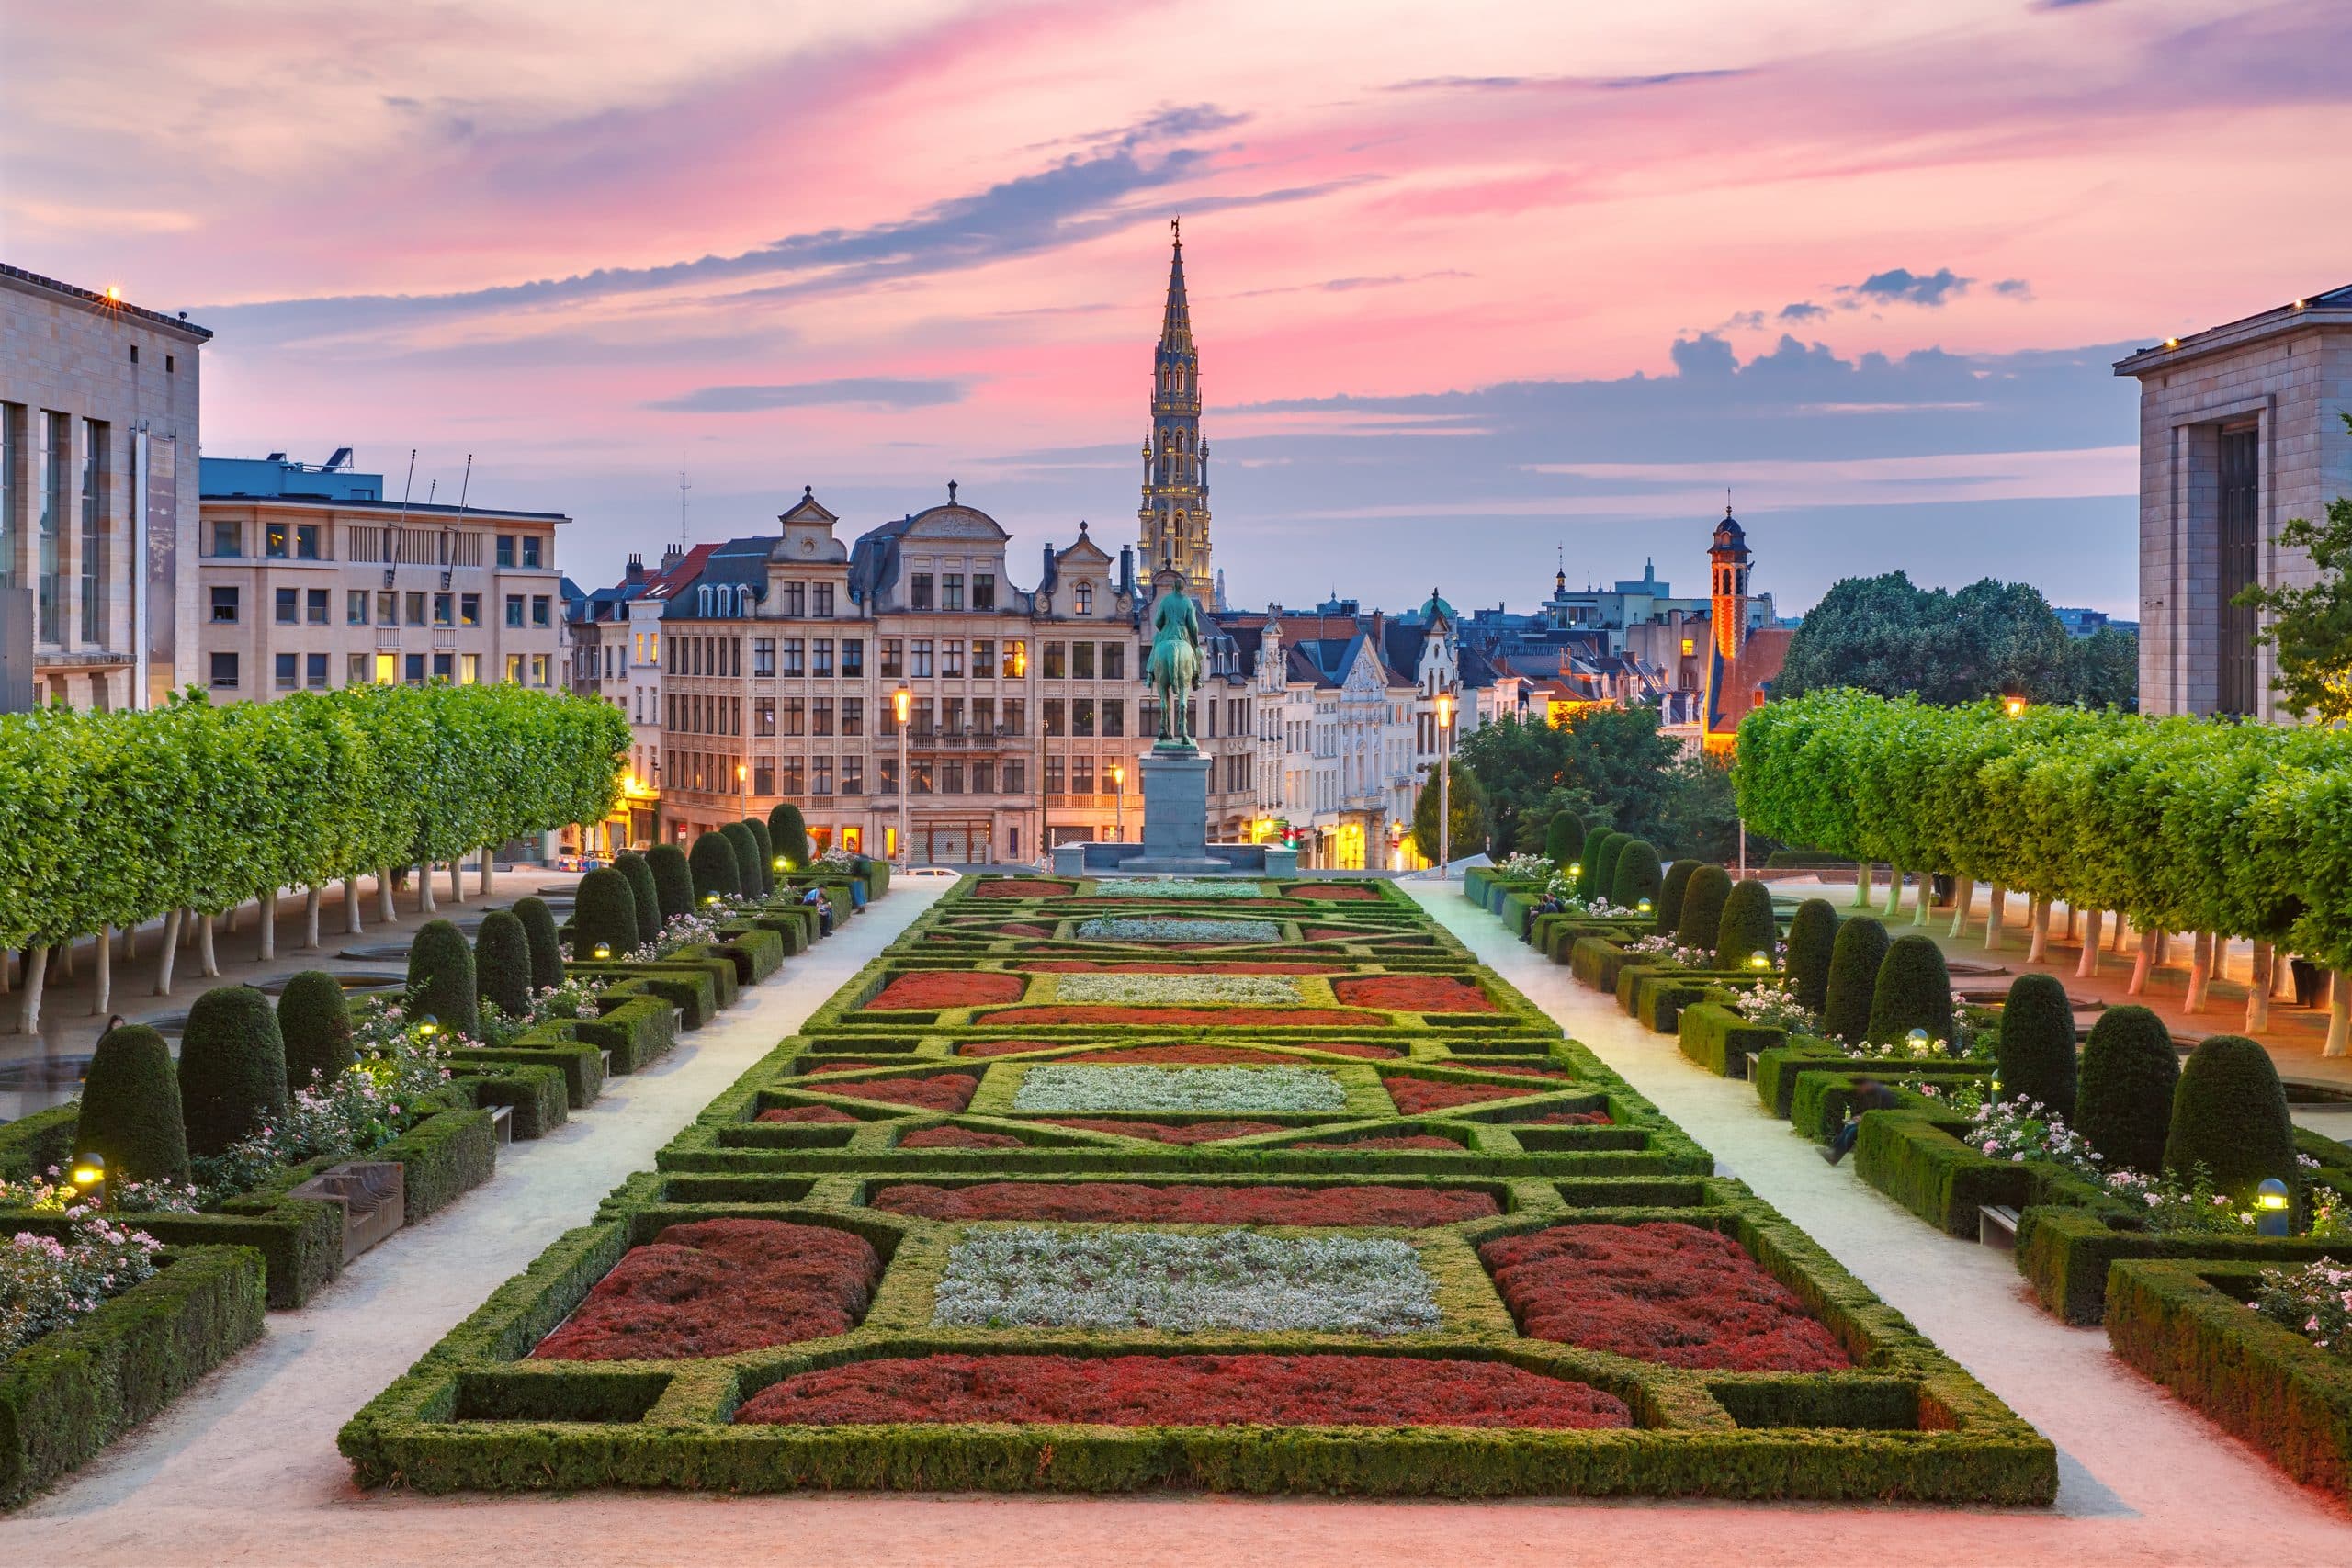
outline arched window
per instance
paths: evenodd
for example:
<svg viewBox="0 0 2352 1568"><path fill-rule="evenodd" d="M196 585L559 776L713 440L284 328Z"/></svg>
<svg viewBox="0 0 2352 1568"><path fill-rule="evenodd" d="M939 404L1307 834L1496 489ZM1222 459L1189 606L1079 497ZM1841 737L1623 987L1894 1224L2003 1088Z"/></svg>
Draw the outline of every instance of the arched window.
<svg viewBox="0 0 2352 1568"><path fill-rule="evenodd" d="M1077 613L1082 615L1092 615L1093 598L1093 589L1091 583L1082 581L1076 586L1075 600Z"/></svg>

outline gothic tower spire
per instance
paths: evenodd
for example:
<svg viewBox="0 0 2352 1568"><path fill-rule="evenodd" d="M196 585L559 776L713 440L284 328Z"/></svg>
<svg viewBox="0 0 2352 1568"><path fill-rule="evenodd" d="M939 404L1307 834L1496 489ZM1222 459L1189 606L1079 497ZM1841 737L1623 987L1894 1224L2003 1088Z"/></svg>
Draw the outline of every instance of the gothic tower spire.
<svg viewBox="0 0 2352 1568"><path fill-rule="evenodd" d="M1161 334L1155 353L1151 402L1152 429L1143 447L1144 478L1139 515L1141 546L1146 568L1152 572L1170 564L1186 577L1188 591L1205 604L1214 589L1210 554L1207 468L1208 448L1200 433L1201 395L1183 267L1180 220L1171 222L1172 252Z"/></svg>

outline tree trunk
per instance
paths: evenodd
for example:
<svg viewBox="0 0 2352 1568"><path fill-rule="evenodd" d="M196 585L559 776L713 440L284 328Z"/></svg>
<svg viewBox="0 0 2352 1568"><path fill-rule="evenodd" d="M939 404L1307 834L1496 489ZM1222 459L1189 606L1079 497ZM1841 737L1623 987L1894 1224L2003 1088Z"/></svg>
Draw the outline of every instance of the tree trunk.
<svg viewBox="0 0 2352 1568"><path fill-rule="evenodd" d="M1865 908L1871 906L1874 866L1872 862L1866 859L1860 862L1858 865L1855 894L1850 906L1856 908Z"/></svg>
<svg viewBox="0 0 2352 1568"><path fill-rule="evenodd" d="M74 960L75 943L70 939L55 947L53 958L54 978L70 982L74 976Z"/></svg>
<svg viewBox="0 0 2352 1568"><path fill-rule="evenodd" d="M1904 890L1904 873L1900 867L1890 863L1890 886L1883 909L1884 916L1890 919L1900 912Z"/></svg>
<svg viewBox="0 0 2352 1568"><path fill-rule="evenodd" d="M462 905L465 897L462 875L461 857L455 855L448 863L451 899L454 905Z"/></svg>
<svg viewBox="0 0 2352 1568"><path fill-rule="evenodd" d="M2004 933L2007 890L1999 886L1989 886L1987 899L1987 918L1984 946L1986 951L1996 951L2000 946Z"/></svg>
<svg viewBox="0 0 2352 1568"><path fill-rule="evenodd" d="M2070 901L2066 908L2065 920L2063 930L2063 940L2070 942L2077 940L2078 910Z"/></svg>
<svg viewBox="0 0 2352 1568"><path fill-rule="evenodd" d="M2099 957L2102 912L2095 908L2085 912L2084 938L2075 977L2085 978L2097 976Z"/></svg>
<svg viewBox="0 0 2352 1568"><path fill-rule="evenodd" d="M358 874L355 873L345 878L345 933L353 935L364 934Z"/></svg>
<svg viewBox="0 0 2352 1568"><path fill-rule="evenodd" d="M218 977L220 974L215 948L214 917L208 912L202 916L198 932L198 943L200 972L204 977Z"/></svg>
<svg viewBox="0 0 2352 1568"><path fill-rule="evenodd" d="M138 956L138 944L139 925L135 920L121 927L124 947L123 956L126 962L135 962Z"/></svg>
<svg viewBox="0 0 2352 1568"><path fill-rule="evenodd" d="M2159 966L2167 965L2170 958L2171 945L2171 931L2160 929L2156 933L2155 964Z"/></svg>
<svg viewBox="0 0 2352 1568"><path fill-rule="evenodd" d="M387 867L378 872L378 917L379 924L391 924L398 919L394 900L394 881L390 868Z"/></svg>
<svg viewBox="0 0 2352 1568"><path fill-rule="evenodd" d="M153 995L166 998L171 992L175 962L178 945L177 938L183 922L183 912L175 908L168 913L162 934L159 971Z"/></svg>
<svg viewBox="0 0 2352 1568"><path fill-rule="evenodd" d="M305 951L318 951L321 946L321 912L323 894L320 886L312 884L306 890L305 911L305 938L303 945Z"/></svg>
<svg viewBox="0 0 2352 1568"><path fill-rule="evenodd" d="M0 996L10 995L11 986L10 974L13 964L13 951L6 948L0 948Z"/></svg>
<svg viewBox="0 0 2352 1568"><path fill-rule="evenodd" d="M2111 951L2120 954L2126 945L2128 923L2122 911L2115 911L2110 945Z"/></svg>
<svg viewBox="0 0 2352 1568"><path fill-rule="evenodd" d="M50 949L47 943L36 945L27 950L25 990L17 1032L26 1035L37 1035L40 1031L41 1005L45 990Z"/></svg>
<svg viewBox="0 0 2352 1568"><path fill-rule="evenodd" d="M111 1012L112 930L103 924L96 934L94 955L96 984L91 1015L103 1018Z"/></svg>
<svg viewBox="0 0 2352 1568"><path fill-rule="evenodd" d="M1956 877L1952 919L1948 935L1956 939L1962 935L1973 903L1974 885L1973 879L1964 876Z"/></svg>
<svg viewBox="0 0 2352 1568"><path fill-rule="evenodd" d="M1926 927L1929 922L1930 906L1933 894L1933 874L1922 871L1918 875L1912 923L1916 927Z"/></svg>
<svg viewBox="0 0 2352 1568"><path fill-rule="evenodd" d="M2283 950L2274 950L2272 997L2274 1000L2291 999L2296 995L2290 953Z"/></svg>
<svg viewBox="0 0 2352 1568"><path fill-rule="evenodd" d="M2252 970L2246 1001L2244 1029L2245 1033L2253 1035L2267 1030L2270 1025L2270 1009L2274 952L2270 943L2258 942L2254 944L2252 953Z"/></svg>
<svg viewBox="0 0 2352 1568"><path fill-rule="evenodd" d="M263 962L273 962L276 956L276 890L257 897L256 902L260 930L259 959Z"/></svg>
<svg viewBox="0 0 2352 1568"><path fill-rule="evenodd" d="M436 910L432 886L432 865L429 861L420 864L418 909L420 913L432 914Z"/></svg>
<svg viewBox="0 0 2352 1568"><path fill-rule="evenodd" d="M2151 970L2156 956L2157 932L2143 929L2139 934L2136 956L2131 978L2127 987L2127 995L2136 997L2143 995L2146 988Z"/></svg>
<svg viewBox="0 0 2352 1568"><path fill-rule="evenodd" d="M2046 895L2035 894L2030 897L2029 917L2030 929L2028 962L2039 964L2046 960L2052 908L2051 902Z"/></svg>
<svg viewBox="0 0 2352 1568"><path fill-rule="evenodd" d="M2347 1055L2347 1047L2352 1045L2352 976L2342 971L2333 971L2330 977L2329 1024L2323 1056L2340 1057Z"/></svg>
<svg viewBox="0 0 2352 1568"><path fill-rule="evenodd" d="M493 892L494 856L492 846L484 845L481 852L479 893L486 897Z"/></svg>
<svg viewBox="0 0 2352 1568"><path fill-rule="evenodd" d="M2214 933L2199 931L2193 934L2190 970L2184 1009L2187 1014L2197 1014L2204 1011L2211 976L2216 939Z"/></svg>

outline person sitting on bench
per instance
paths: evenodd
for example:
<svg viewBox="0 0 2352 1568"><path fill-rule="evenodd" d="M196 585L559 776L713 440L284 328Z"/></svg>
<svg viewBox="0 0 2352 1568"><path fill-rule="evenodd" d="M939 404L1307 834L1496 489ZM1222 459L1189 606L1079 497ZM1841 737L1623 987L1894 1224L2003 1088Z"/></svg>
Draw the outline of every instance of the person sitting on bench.
<svg viewBox="0 0 2352 1568"><path fill-rule="evenodd" d="M819 912L820 935L831 935L834 920L834 911L821 886L810 886L798 902L815 908Z"/></svg>
<svg viewBox="0 0 2352 1568"><path fill-rule="evenodd" d="M1871 1077L1862 1076L1856 1080L1846 1121L1834 1134L1829 1144L1817 1151L1826 1163L1835 1167L1852 1150L1859 1137L1860 1118L1868 1111L1897 1109L1902 1103L1894 1092Z"/></svg>

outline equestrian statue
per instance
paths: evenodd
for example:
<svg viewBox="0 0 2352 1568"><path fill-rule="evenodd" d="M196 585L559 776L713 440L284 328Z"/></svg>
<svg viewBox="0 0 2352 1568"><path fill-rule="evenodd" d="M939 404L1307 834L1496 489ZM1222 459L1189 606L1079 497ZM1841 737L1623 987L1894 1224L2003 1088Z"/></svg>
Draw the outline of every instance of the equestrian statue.
<svg viewBox="0 0 2352 1568"><path fill-rule="evenodd" d="M1202 659L1198 610L1193 601L1187 596L1180 581L1159 600L1153 614L1153 641L1145 677L1161 709L1160 725L1156 749L1197 750L1192 731L1191 695L1200 683Z"/></svg>

